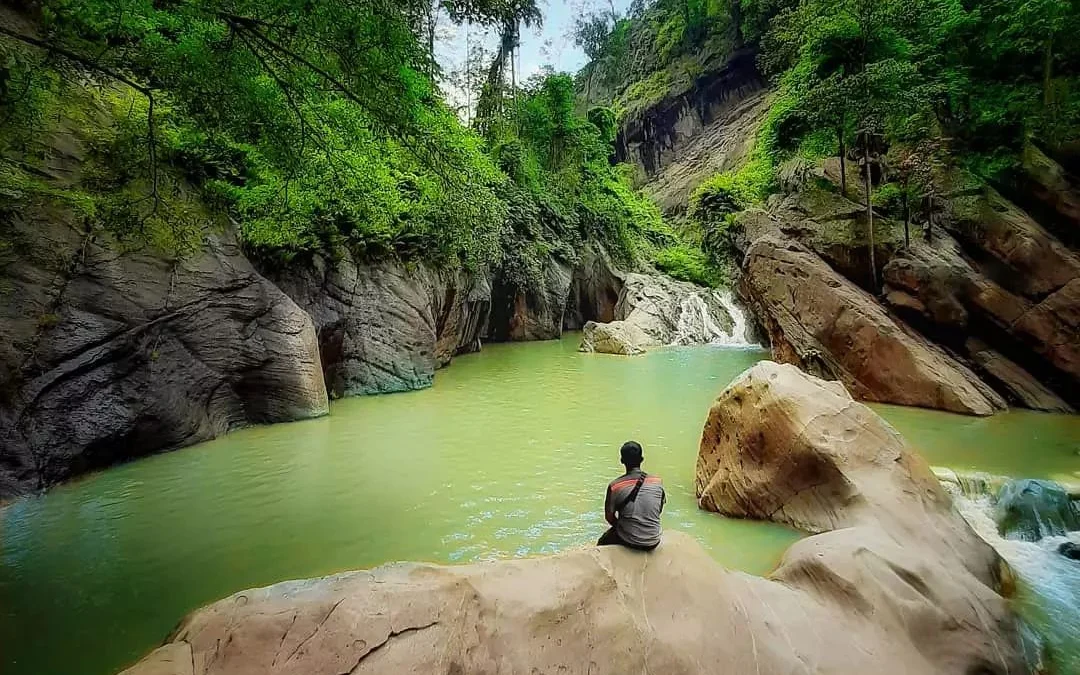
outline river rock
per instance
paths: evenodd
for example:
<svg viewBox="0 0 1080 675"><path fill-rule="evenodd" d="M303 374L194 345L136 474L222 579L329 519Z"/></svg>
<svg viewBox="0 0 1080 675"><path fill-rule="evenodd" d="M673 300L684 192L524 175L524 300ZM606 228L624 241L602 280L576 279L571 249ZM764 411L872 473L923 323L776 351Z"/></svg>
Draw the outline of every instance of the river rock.
<svg viewBox="0 0 1080 675"><path fill-rule="evenodd" d="M674 344L687 345L720 342L746 344L745 335L736 335L736 322L730 310L737 311L723 290L704 288L665 276L630 273L625 275L621 292L614 309L615 318L610 327L601 329L599 324L587 325L580 350L620 354L638 353L652 347Z"/></svg>
<svg viewBox="0 0 1080 675"><path fill-rule="evenodd" d="M1068 541L1061 544L1058 548L1059 553L1069 559L1080 561L1080 544L1070 541Z"/></svg>
<svg viewBox="0 0 1080 675"><path fill-rule="evenodd" d="M327 388L334 397L406 391L430 386L436 369L445 365L457 354L479 350L481 334L485 327L490 309L491 287L486 275L454 270L438 270L422 263L406 267L399 263L358 264L344 251L333 259L317 255L307 264L295 263L286 270L266 271L280 288L312 316L317 332Z"/></svg>
<svg viewBox="0 0 1080 675"><path fill-rule="evenodd" d="M1002 535L1008 538L1035 541L1048 536L1064 536L1068 531L1080 530L1080 518L1071 503L1069 494L1064 487L1051 481L1029 479L1009 480L998 492L994 518Z"/></svg>
<svg viewBox="0 0 1080 675"><path fill-rule="evenodd" d="M763 361L748 370L722 392L710 410L701 441L695 479L700 508L742 518L768 518L815 533L854 527L877 528L904 542L921 544L944 554L951 550L963 550L962 559L992 566L991 552L952 510L950 500L930 468L892 427L865 405L854 401L842 384L808 375L792 365Z"/></svg>
<svg viewBox="0 0 1080 675"><path fill-rule="evenodd" d="M585 324L582 340L579 351L631 356L640 355L646 353L646 348L656 344L652 338L634 324L623 321L615 321L608 323L599 323L590 321Z"/></svg>
<svg viewBox="0 0 1080 675"><path fill-rule="evenodd" d="M4 373L0 418L0 498L25 489L40 488L85 471L151 453L200 442L245 425L303 419L329 412L315 331L308 315L250 265L230 232L207 237L201 249L182 259L146 251L125 253L116 244L83 231L72 213L43 209L15 222L20 252L1 261L0 282L10 294L0 306L0 359Z"/></svg>
<svg viewBox="0 0 1080 675"><path fill-rule="evenodd" d="M987 415L1005 408L1005 401L970 370L903 323L890 316L871 296L840 275L804 246L780 235L766 234L750 245L742 267L741 291L769 335L775 357L827 378L839 380L859 399L941 409L966 414Z"/></svg>
<svg viewBox="0 0 1080 675"><path fill-rule="evenodd" d="M922 675L1024 672L1015 623L1004 600L991 589L997 557L964 525L922 461L905 450L899 437L838 386L811 379L790 367L766 363L720 396L735 433L718 452L732 458L727 476L759 495L768 491L761 483L775 479L779 490L763 507L780 522L793 515L824 530L836 523L841 529L806 538L792 546L769 579L720 568L692 538L670 530L656 552L644 553L617 547L588 547L551 556L449 567L403 564L244 591L195 612L184 620L168 640L124 675L239 675L249 673L328 675L375 673L555 673L599 675L641 671L669 675L712 673L788 673ZM825 489L797 488L788 481L793 461L827 476L851 477ZM784 453L779 444L797 437L821 450L818 460L804 462L811 452ZM715 406L704 438L714 439ZM827 448L833 439L841 443L834 453ZM909 530L917 523L928 531Z"/></svg>

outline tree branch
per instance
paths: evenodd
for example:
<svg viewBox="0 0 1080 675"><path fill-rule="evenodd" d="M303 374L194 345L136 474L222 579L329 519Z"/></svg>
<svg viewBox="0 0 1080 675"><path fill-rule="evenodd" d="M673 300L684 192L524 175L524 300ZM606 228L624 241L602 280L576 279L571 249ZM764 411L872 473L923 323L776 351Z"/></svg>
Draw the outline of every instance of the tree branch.
<svg viewBox="0 0 1080 675"><path fill-rule="evenodd" d="M147 126L147 135L150 164L152 189L150 197L153 201L152 213L156 212L159 204L158 183L158 174L154 117L155 98L153 90L137 82L120 72L98 63L66 48L45 41L38 38L13 31L0 24L0 34L59 56L101 73L130 87L145 96L148 101Z"/></svg>

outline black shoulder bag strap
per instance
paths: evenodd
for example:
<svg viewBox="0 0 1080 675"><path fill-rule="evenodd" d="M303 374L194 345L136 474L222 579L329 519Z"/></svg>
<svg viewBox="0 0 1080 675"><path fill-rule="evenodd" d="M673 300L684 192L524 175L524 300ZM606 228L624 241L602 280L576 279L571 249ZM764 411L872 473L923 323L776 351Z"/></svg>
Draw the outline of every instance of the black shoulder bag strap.
<svg viewBox="0 0 1080 675"><path fill-rule="evenodd" d="M634 487L628 496L620 502L615 509L616 512L620 512L630 503L636 500L636 498L647 476L648 475L643 472L641 476L638 478Z"/></svg>

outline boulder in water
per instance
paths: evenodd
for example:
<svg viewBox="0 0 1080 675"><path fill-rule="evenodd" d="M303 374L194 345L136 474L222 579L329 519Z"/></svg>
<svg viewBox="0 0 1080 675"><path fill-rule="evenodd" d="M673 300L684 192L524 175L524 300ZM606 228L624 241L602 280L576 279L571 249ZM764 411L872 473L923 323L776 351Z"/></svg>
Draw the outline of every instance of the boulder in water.
<svg viewBox="0 0 1080 675"><path fill-rule="evenodd" d="M580 351L632 356L644 354L647 348L656 345L655 341L647 334L634 324L622 321L615 321L608 323L598 323L590 320L584 327Z"/></svg>
<svg viewBox="0 0 1080 675"><path fill-rule="evenodd" d="M1047 536L1062 536L1069 531L1080 530L1080 519L1073 507L1068 492L1060 485L1051 481L1028 479L1007 481L998 494L995 516L1001 534L1008 538L1035 542Z"/></svg>
<svg viewBox="0 0 1080 675"><path fill-rule="evenodd" d="M1058 549L1058 552L1062 555L1070 559L1080 561L1080 544L1070 541L1068 541L1061 544Z"/></svg>

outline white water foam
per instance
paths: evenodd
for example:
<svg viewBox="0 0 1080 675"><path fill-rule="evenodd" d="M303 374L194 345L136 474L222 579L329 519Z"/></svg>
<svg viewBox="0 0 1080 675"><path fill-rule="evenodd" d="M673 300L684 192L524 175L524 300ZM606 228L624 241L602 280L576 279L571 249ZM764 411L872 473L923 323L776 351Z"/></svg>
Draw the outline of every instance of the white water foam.
<svg viewBox="0 0 1080 675"><path fill-rule="evenodd" d="M1002 537L992 516L994 508L992 496L985 494L974 494L949 483L942 483L953 497L956 508L976 533L995 549L1013 571L1019 583L1017 597L1012 601L1016 610L1025 621L1025 632L1032 652L1028 656L1034 669L1041 673L1047 664L1041 663L1045 658L1052 663L1054 670L1048 671L1063 675L1080 672L1080 645L1077 641L1080 628L1080 562L1070 560L1056 551L1066 541L1080 542L1080 532L1070 532L1067 537L1045 537L1037 542L1021 541Z"/></svg>
<svg viewBox="0 0 1080 675"><path fill-rule="evenodd" d="M694 293L684 298L680 304L677 325L672 344L677 345L709 344L731 346L750 346L747 336L747 322L745 314L734 302L730 293L725 291L709 291L713 295L709 298L723 307L731 317L733 326L730 332L725 332L714 319L708 303L700 293Z"/></svg>

